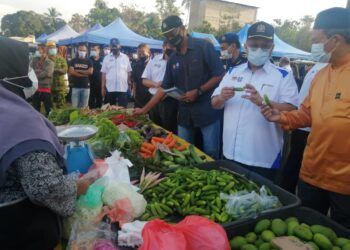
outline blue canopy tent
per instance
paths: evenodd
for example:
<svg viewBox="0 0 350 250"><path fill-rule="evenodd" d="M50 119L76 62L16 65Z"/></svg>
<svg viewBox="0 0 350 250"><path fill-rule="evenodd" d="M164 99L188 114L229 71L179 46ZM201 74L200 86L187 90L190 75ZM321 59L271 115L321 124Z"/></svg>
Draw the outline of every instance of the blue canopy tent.
<svg viewBox="0 0 350 250"><path fill-rule="evenodd" d="M45 39L47 36L47 35L48 34L45 33L41 34L38 38L37 36L36 41Z"/></svg>
<svg viewBox="0 0 350 250"><path fill-rule="evenodd" d="M191 32L190 35L191 36L195 38L205 39L211 42L214 46L217 51L221 50L220 49L220 45L217 40L213 34L209 34L197 32Z"/></svg>
<svg viewBox="0 0 350 250"><path fill-rule="evenodd" d="M103 27L102 25L98 23L88 29L82 34L78 35L78 36L65 39L60 40L58 43L60 45L65 45L78 44L84 42L85 42L88 33L104 28Z"/></svg>
<svg viewBox="0 0 350 250"><path fill-rule="evenodd" d="M137 47L141 43L145 43L149 45L153 49L161 49L163 41L147 38L142 36L134 32L127 27L121 19L122 18L117 18L116 20L107 26L98 30L86 33L81 42L84 42L100 44L110 44L110 39L115 37L119 39L122 46L129 47Z"/></svg>
<svg viewBox="0 0 350 250"><path fill-rule="evenodd" d="M294 59L311 59L311 54L302 50L296 48L290 45L283 41L275 34L274 37L274 43L275 45L274 50L272 54L273 57L281 57L285 56ZM242 46L246 43L248 30L250 26L249 24L246 24L237 34L239 37L240 42Z"/></svg>
<svg viewBox="0 0 350 250"><path fill-rule="evenodd" d="M78 33L71 28L67 23L66 25L61 28L55 32L44 37L40 39L38 37L37 42L40 43L44 43L47 41L53 41L57 42L60 40L77 36L80 34Z"/></svg>

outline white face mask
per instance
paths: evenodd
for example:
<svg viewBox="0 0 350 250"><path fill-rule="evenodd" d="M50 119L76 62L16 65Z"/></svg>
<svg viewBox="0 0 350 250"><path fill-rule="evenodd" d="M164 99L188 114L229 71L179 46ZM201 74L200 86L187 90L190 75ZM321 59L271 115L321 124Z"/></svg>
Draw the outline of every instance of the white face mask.
<svg viewBox="0 0 350 250"><path fill-rule="evenodd" d="M5 82L9 84L23 89L23 94L24 92L25 99L29 99L30 97L34 95L38 88L38 80L36 75L33 69L29 69L28 75L19 77L7 78L1 79ZM15 83L11 82L11 80L15 80L20 79L22 78L30 78L28 79L32 82L32 86L30 87L24 87Z"/></svg>
<svg viewBox="0 0 350 250"><path fill-rule="evenodd" d="M221 53L221 59L225 60L226 59L231 59L232 58L232 54L226 49L227 50L222 50Z"/></svg>
<svg viewBox="0 0 350 250"><path fill-rule="evenodd" d="M92 57L96 57L97 55L97 51L92 50L91 52L90 50L90 56Z"/></svg>
<svg viewBox="0 0 350 250"><path fill-rule="evenodd" d="M270 49L266 50L267 49L257 48L249 48L248 46L248 54L247 58L250 63L256 66L261 66L263 65L269 60L270 56Z"/></svg>
<svg viewBox="0 0 350 250"><path fill-rule="evenodd" d="M317 44L312 44L311 51L312 56L315 61L323 63L328 63L332 55L332 54L336 48L334 48L331 52L327 53L324 50L325 44L323 43L315 43Z"/></svg>
<svg viewBox="0 0 350 250"><path fill-rule="evenodd" d="M35 57L41 57L41 53L37 50L36 49L34 56Z"/></svg>
<svg viewBox="0 0 350 250"><path fill-rule="evenodd" d="M53 56L57 55L57 48L53 48L48 50L48 55Z"/></svg>
<svg viewBox="0 0 350 250"><path fill-rule="evenodd" d="M80 58L85 58L86 56L86 52L84 51L78 51L78 54Z"/></svg>

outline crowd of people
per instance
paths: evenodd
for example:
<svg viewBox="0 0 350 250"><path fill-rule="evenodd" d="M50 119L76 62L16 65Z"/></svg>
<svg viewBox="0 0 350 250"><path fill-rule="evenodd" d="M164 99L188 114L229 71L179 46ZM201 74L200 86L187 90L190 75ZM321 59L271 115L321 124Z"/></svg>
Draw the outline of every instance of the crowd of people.
<svg viewBox="0 0 350 250"><path fill-rule="evenodd" d="M131 60L122 50L119 40L113 37L107 47L79 45L76 57L67 63L65 57L66 51L52 42L39 46L34 59L30 62L20 57L29 52L23 45L6 38L0 38L1 59L0 76L0 121L5 121L0 132L0 138L5 146L0 147L0 215L9 219L0 225L0 239L9 242L10 236L15 230L13 220L16 214L28 215L33 212L34 218L47 224L56 221L55 213L63 216L71 214L74 201L77 195L85 192L87 186L63 175L63 152L51 124L23 100L32 97L32 106L40 112L42 102L47 116L53 108L64 108L67 91L64 74L69 74L72 106L98 108L104 103L127 107L131 92L135 103L134 115L148 114L155 123L177 134L194 145L200 143L205 153L215 159L225 158L275 181L278 173L282 173L278 184L301 198L302 204L326 214L330 211L331 218L350 229L350 133L350 89L348 85L350 77L350 10L343 8L331 8L317 14L312 33L312 55L317 62L309 71L299 93L288 58L281 58L279 67L270 60L274 47L274 27L265 22L257 22L249 28L243 56L238 36L232 32L220 36L221 57L210 42L188 36L186 28L178 16L170 16L163 20L161 28L164 36L163 53L153 56L148 44L140 44L137 49L137 60ZM284 130L292 130L290 153L284 166L282 164ZM174 87L181 93L180 98L172 98L165 92ZM46 213L38 214L32 210L39 205ZM36 225L28 224L28 228L36 229ZM27 70L29 64L35 73ZM63 208L61 203L72 204ZM47 227L53 231L58 228Z"/></svg>

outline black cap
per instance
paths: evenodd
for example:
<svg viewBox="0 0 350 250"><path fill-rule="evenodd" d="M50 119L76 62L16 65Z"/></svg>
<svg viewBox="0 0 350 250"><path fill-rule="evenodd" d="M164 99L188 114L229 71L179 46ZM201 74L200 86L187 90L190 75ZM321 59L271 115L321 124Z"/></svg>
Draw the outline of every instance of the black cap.
<svg viewBox="0 0 350 250"><path fill-rule="evenodd" d="M237 34L232 32L228 32L230 33L226 33L219 37L219 41L220 45L222 43L229 43L227 44L236 43L238 42L239 44L239 38Z"/></svg>
<svg viewBox="0 0 350 250"><path fill-rule="evenodd" d="M334 7L336 8L331 8L323 11L318 14L315 20L314 26L313 29L320 29L324 30L331 29L349 29L350 27L350 9L343 8L339 7Z"/></svg>
<svg viewBox="0 0 350 250"><path fill-rule="evenodd" d="M250 38L259 37L271 40L275 39L274 38L274 30L273 26L265 22L256 22L258 23L254 23L248 30L248 39Z"/></svg>
<svg viewBox="0 0 350 250"><path fill-rule="evenodd" d="M181 27L183 24L182 20L177 16L169 16L163 20L162 23L161 30L162 28L162 34L168 33L169 32L176 28Z"/></svg>
<svg viewBox="0 0 350 250"><path fill-rule="evenodd" d="M116 38L112 38L110 41L110 45L112 46L116 46L120 45L120 43L119 39Z"/></svg>

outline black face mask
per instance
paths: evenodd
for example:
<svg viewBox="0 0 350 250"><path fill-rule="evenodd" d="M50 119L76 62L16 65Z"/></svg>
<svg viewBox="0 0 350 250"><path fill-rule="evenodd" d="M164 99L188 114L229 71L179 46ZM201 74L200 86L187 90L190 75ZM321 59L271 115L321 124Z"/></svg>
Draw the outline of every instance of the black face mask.
<svg viewBox="0 0 350 250"><path fill-rule="evenodd" d="M183 37L179 34L177 35L173 38L169 40L169 43L178 50L180 50L183 39Z"/></svg>
<svg viewBox="0 0 350 250"><path fill-rule="evenodd" d="M142 63L146 63L147 62L149 57L145 56L146 57L140 57L139 59Z"/></svg>
<svg viewBox="0 0 350 250"><path fill-rule="evenodd" d="M115 47L111 49L111 51L113 54L114 55L118 55L120 51L120 48L115 48Z"/></svg>
<svg viewBox="0 0 350 250"><path fill-rule="evenodd" d="M165 49L164 54L165 54L169 57L173 54L174 50L172 49L167 49L169 48Z"/></svg>

